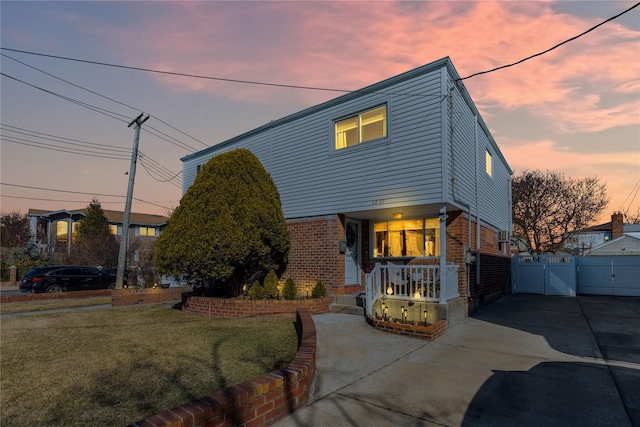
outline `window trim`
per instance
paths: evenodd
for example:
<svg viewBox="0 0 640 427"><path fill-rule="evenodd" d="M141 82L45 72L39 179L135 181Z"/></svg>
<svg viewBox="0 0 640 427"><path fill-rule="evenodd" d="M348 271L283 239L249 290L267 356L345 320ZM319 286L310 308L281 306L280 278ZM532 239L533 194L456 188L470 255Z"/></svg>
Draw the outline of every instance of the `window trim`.
<svg viewBox="0 0 640 427"><path fill-rule="evenodd" d="M390 110L388 102L383 102L372 107L359 110L357 112L341 116L332 120L333 147L333 151L341 151L345 149L353 148L370 143L389 139L390 131L389 115ZM384 108L385 115L384 116L384 135L382 136L362 141L362 116L367 113L374 111L381 108ZM338 123L354 118L357 118L357 123L356 128L358 131L358 140L357 144L350 146L338 147L338 134L337 127Z"/></svg>

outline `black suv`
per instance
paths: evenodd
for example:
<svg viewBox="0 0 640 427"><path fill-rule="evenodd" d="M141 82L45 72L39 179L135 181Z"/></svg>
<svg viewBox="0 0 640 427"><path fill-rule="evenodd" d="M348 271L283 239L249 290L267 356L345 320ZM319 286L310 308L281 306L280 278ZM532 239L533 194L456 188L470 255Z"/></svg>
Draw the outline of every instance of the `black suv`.
<svg viewBox="0 0 640 427"><path fill-rule="evenodd" d="M107 289L111 289L115 288L116 276L103 272L93 267L79 266L40 266L32 269L25 274L19 286L19 291L32 293L41 292L56 292L82 290Z"/></svg>

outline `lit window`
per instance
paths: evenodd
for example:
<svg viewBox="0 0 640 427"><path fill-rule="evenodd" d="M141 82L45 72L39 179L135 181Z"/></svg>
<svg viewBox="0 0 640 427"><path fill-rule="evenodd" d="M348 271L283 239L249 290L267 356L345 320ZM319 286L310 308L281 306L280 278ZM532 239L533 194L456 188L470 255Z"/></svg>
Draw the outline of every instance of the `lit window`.
<svg viewBox="0 0 640 427"><path fill-rule="evenodd" d="M144 236L155 237L156 235L156 229L153 227L139 227L139 236Z"/></svg>
<svg viewBox="0 0 640 427"><path fill-rule="evenodd" d="M109 224L109 230L110 234L115 235L119 235L119 229L118 225L114 224Z"/></svg>
<svg viewBox="0 0 640 427"><path fill-rule="evenodd" d="M423 219L418 220L404 220L374 223L374 258L381 257L405 257L440 256L439 242L440 238L440 227L438 219Z"/></svg>
<svg viewBox="0 0 640 427"><path fill-rule="evenodd" d="M387 135L387 113L386 106L382 106L336 122L335 124L336 140L336 149L340 149L357 145L360 143L386 137Z"/></svg>
<svg viewBox="0 0 640 427"><path fill-rule="evenodd" d="M492 157L489 151L487 149L485 157L485 161L486 165L485 166L487 175L492 176Z"/></svg>
<svg viewBox="0 0 640 427"><path fill-rule="evenodd" d="M67 243L68 239L68 222L66 221L57 221L56 224L56 232L57 242L60 243Z"/></svg>

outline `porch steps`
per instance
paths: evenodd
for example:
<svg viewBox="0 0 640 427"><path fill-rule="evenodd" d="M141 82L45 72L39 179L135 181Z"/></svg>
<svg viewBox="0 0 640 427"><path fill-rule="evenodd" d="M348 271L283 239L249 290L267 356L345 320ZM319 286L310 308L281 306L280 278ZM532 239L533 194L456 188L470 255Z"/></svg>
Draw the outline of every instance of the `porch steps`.
<svg viewBox="0 0 640 427"><path fill-rule="evenodd" d="M363 292L359 292L354 294L339 295L337 298L337 302L330 305L330 312L335 313L350 314L355 315L364 316L364 301L365 301Z"/></svg>

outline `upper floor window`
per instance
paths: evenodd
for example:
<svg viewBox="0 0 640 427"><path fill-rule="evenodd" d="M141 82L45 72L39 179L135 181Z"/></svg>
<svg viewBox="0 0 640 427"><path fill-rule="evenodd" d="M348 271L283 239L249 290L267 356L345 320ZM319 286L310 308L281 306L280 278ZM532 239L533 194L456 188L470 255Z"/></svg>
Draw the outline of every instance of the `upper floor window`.
<svg viewBox="0 0 640 427"><path fill-rule="evenodd" d="M440 256L440 228L439 219L435 218L429 219L405 220L382 222L374 223L373 228L375 238L373 252L374 258L383 257L407 257Z"/></svg>
<svg viewBox="0 0 640 427"><path fill-rule="evenodd" d="M139 227L139 236L146 236L155 237L156 235L156 229L153 227L141 227L143 226Z"/></svg>
<svg viewBox="0 0 640 427"><path fill-rule="evenodd" d="M491 153L487 150L486 149L485 160L485 168L487 175L492 176L492 157Z"/></svg>
<svg viewBox="0 0 640 427"><path fill-rule="evenodd" d="M387 107L385 105L358 114L342 120L335 122L335 127L336 149L340 149L357 145L361 143L376 139L387 137Z"/></svg>

